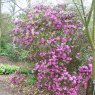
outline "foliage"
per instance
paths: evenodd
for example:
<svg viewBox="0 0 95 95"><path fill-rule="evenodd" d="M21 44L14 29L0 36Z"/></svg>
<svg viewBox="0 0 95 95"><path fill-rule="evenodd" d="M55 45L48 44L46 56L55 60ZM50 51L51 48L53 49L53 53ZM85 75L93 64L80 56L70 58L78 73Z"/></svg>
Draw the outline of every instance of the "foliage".
<svg viewBox="0 0 95 95"><path fill-rule="evenodd" d="M4 64L0 64L0 74L9 74L13 73L17 71L19 71L19 73L29 75L27 74L32 74L31 70L25 68L21 68L17 66L13 65Z"/></svg>
<svg viewBox="0 0 95 95"><path fill-rule="evenodd" d="M2 48L1 46L1 50L0 55L3 56L7 56L10 60L17 61L19 60L19 55L18 51L14 48L12 46L10 43L2 42L2 44L6 43L5 44Z"/></svg>
<svg viewBox="0 0 95 95"><path fill-rule="evenodd" d="M1 33L0 42L1 43L0 46L1 46L0 51L0 55L5 56L7 56L11 59L15 61L17 61L19 59L17 51L13 48L12 43L11 30L13 27L13 23L11 21L11 16L8 14L2 14L2 18L3 16L2 21ZM9 18L8 19L8 17L9 17ZM4 18L6 19L3 19ZM6 27L6 28L5 29L5 27Z"/></svg>
<svg viewBox="0 0 95 95"><path fill-rule="evenodd" d="M10 74L18 70L19 68L20 67L14 66L13 66L6 64L0 64L0 74Z"/></svg>
<svg viewBox="0 0 95 95"><path fill-rule="evenodd" d="M26 75L31 74L31 71L25 68L20 68L19 71L19 73L24 74L28 74Z"/></svg>
<svg viewBox="0 0 95 95"><path fill-rule="evenodd" d="M26 83L28 83L30 85L34 85L36 81L37 81L36 76L29 74L28 79L27 77Z"/></svg>

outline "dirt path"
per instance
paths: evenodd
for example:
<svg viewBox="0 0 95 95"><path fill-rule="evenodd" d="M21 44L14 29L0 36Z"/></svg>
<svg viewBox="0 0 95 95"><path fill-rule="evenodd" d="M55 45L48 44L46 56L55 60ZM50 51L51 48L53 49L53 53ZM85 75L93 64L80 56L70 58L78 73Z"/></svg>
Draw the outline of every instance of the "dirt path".
<svg viewBox="0 0 95 95"><path fill-rule="evenodd" d="M2 75L0 75L0 95L24 95L14 90L13 91L13 87L12 89L10 82L9 84L8 81L5 81L6 77L6 76ZM7 76L7 77L8 77L9 76Z"/></svg>
<svg viewBox="0 0 95 95"><path fill-rule="evenodd" d="M9 84L5 82L1 81L0 82L0 95L20 95L22 94L16 93L13 91L12 90Z"/></svg>

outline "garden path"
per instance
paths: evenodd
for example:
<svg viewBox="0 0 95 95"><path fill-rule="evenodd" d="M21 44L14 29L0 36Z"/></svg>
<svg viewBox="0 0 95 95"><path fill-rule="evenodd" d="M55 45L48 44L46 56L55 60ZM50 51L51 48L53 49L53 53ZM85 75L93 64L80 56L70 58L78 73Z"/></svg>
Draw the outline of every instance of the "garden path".
<svg viewBox="0 0 95 95"><path fill-rule="evenodd" d="M15 91L12 90L9 84L5 82L0 80L0 95L21 95L21 94L16 92L15 94Z"/></svg>

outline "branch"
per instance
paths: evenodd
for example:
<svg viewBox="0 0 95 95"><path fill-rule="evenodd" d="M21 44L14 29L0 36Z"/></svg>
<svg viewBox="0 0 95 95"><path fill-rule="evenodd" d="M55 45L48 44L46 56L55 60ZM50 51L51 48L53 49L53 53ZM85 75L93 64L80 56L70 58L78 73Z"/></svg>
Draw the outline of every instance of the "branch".
<svg viewBox="0 0 95 95"><path fill-rule="evenodd" d="M84 8L83 1L81 0L82 9L83 11L83 15L85 23L86 23L86 16Z"/></svg>
<svg viewBox="0 0 95 95"><path fill-rule="evenodd" d="M15 4L19 9L26 13L29 13L27 12L16 3L12 0L11 2Z"/></svg>
<svg viewBox="0 0 95 95"><path fill-rule="evenodd" d="M89 13L88 14L87 23L88 25L91 19L93 8L94 4L94 0L93 0L91 6Z"/></svg>
<svg viewBox="0 0 95 95"><path fill-rule="evenodd" d="M84 23L84 20L80 11L77 5L77 3L75 3L75 0L73 0L73 2L80 16L83 23Z"/></svg>
<svg viewBox="0 0 95 95"><path fill-rule="evenodd" d="M20 11L19 9L18 11L17 11L13 14L11 16L0 18L0 20L10 18L16 14L16 13Z"/></svg>
<svg viewBox="0 0 95 95"><path fill-rule="evenodd" d="M1 3L7 3L12 1L1 1Z"/></svg>
<svg viewBox="0 0 95 95"><path fill-rule="evenodd" d="M92 35L92 39L94 43L95 37L95 5L93 7L93 26ZM93 3L95 4L95 2ZM94 1L95 1L95 0L94 0Z"/></svg>

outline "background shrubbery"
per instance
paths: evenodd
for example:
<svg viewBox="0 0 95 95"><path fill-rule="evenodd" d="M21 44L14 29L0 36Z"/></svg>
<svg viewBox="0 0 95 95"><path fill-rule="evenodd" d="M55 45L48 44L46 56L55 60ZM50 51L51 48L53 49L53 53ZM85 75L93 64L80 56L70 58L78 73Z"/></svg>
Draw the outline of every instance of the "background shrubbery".
<svg viewBox="0 0 95 95"><path fill-rule="evenodd" d="M11 36L11 33L13 32L11 32L14 25L13 26L12 17L10 15L6 14L2 14L2 17L6 19L2 19L2 24L1 31L2 29L1 33L0 44L1 42L0 48L1 46L0 51L0 55L3 56L7 56L11 59L15 61L17 61L19 58L17 51L17 49L16 51L14 47L13 49L13 40ZM8 17L10 18L7 18Z"/></svg>

